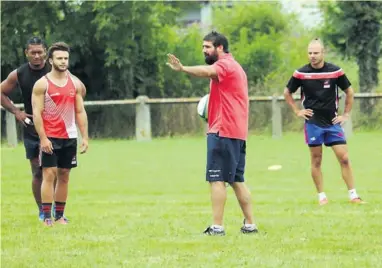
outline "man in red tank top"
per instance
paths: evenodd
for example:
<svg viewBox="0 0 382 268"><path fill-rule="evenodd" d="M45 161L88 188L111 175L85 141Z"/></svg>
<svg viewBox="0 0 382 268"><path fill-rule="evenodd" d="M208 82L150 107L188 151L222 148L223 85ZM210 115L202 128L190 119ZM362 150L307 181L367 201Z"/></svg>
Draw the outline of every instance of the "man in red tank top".
<svg viewBox="0 0 382 268"><path fill-rule="evenodd" d="M241 231L246 234L258 232L257 227L254 223L250 193L244 182L244 177L246 150L246 142L248 131L248 121L249 105L247 79L245 72L239 64L228 51L228 41L225 36L216 32L212 32L204 37L203 44L203 50L205 61L209 66L183 66L173 54L168 55L168 64L174 71L181 71L199 77L210 78L210 91L208 109L207 163L206 180L210 183L213 214L213 224L203 232L209 235L225 235L223 224L223 217L226 198L226 190L225 183L229 183L234 190L245 218Z"/></svg>
<svg viewBox="0 0 382 268"><path fill-rule="evenodd" d="M85 153L88 147L88 127L87 116L83 102L83 93L85 89L81 81L67 71L69 60L69 46L62 42L53 44L49 49L48 54L49 63L52 65L52 70L45 76L37 81L34 86L32 96L33 117L36 130L40 139L40 162L43 172L43 180L41 190L42 207L44 214L44 224L51 227L53 224L51 213L52 203L55 202L55 222L62 224L67 224L67 220L63 216L68 193L68 188L69 174L71 169L77 166L77 124L82 136L81 153ZM54 193L54 179L57 175L58 179L55 194Z"/></svg>

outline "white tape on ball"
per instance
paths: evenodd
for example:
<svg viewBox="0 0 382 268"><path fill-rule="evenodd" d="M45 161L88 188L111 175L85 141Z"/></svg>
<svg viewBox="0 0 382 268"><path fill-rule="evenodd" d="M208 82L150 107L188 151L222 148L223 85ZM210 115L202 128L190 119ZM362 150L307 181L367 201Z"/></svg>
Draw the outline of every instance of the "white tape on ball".
<svg viewBox="0 0 382 268"><path fill-rule="evenodd" d="M31 125L32 123L31 119L27 118L25 118L24 122L27 124Z"/></svg>

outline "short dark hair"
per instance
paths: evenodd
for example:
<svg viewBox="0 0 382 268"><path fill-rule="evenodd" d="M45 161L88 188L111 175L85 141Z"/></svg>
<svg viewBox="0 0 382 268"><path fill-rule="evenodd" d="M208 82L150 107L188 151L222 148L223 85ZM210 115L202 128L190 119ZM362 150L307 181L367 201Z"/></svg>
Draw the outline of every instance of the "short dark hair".
<svg viewBox="0 0 382 268"><path fill-rule="evenodd" d="M203 41L209 41L213 43L213 45L215 48L221 45L223 46L223 50L225 53L229 53L229 47L227 38L222 34L219 33L215 31L212 31L212 32L208 34L204 37Z"/></svg>
<svg viewBox="0 0 382 268"><path fill-rule="evenodd" d="M69 45L64 42L57 42L53 44L52 45L48 51L48 58L53 58L53 53L56 51L65 51L69 53L70 53L70 49Z"/></svg>
<svg viewBox="0 0 382 268"><path fill-rule="evenodd" d="M40 37L34 36L30 38L29 38L26 44L25 48L28 49L29 47L29 45L41 45L45 48L46 48L46 44L45 43Z"/></svg>

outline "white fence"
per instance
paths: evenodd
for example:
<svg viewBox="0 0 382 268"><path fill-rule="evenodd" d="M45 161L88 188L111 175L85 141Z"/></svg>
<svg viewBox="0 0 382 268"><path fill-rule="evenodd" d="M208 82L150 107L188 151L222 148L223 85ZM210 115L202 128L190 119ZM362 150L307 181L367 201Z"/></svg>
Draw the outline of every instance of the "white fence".
<svg viewBox="0 0 382 268"><path fill-rule="evenodd" d="M166 104L189 103L197 103L201 98L178 98L156 99L151 99L145 96L140 96L136 99L99 101L85 101L85 106L98 106L121 105L125 105L127 104L136 106L135 125L136 129L135 134L137 141L144 141L151 140L152 137L151 132L151 125L150 104ZM280 106L280 101L284 101L284 96L260 96L250 97L250 102L272 102L272 138L282 138L282 114ZM12 113L6 112L6 136L8 145L13 147L17 146L18 141L17 134L16 121L15 117ZM382 93L358 93L354 95L356 99L363 98L382 98ZM344 128L347 136L352 135L352 120L350 119L345 123ZM344 102L345 98L341 94L340 103L340 108L344 106ZM19 108L23 108L23 104L16 104L15 106ZM296 101L300 97L295 97Z"/></svg>

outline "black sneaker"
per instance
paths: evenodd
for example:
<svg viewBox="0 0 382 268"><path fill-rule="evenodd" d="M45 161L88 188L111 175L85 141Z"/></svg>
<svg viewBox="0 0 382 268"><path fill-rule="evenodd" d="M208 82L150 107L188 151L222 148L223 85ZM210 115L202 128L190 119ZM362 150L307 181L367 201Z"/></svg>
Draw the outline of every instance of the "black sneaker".
<svg viewBox="0 0 382 268"><path fill-rule="evenodd" d="M245 226L245 220L244 218L243 225L240 230L242 232L240 233L247 234L251 234L258 233L258 230L255 225L255 228L250 228Z"/></svg>
<svg viewBox="0 0 382 268"><path fill-rule="evenodd" d="M217 229L210 226L209 225L203 233L207 235L214 236L223 236L225 235L225 231L222 229Z"/></svg>

